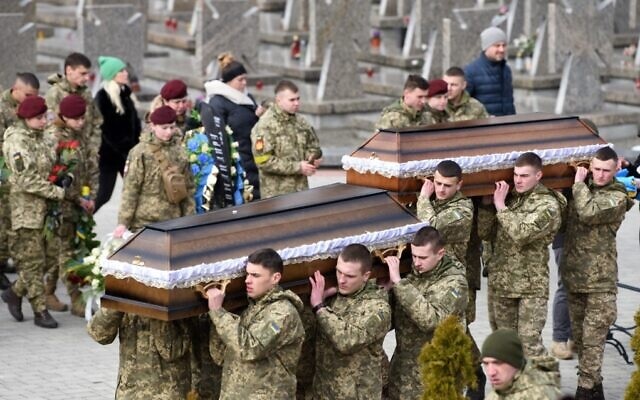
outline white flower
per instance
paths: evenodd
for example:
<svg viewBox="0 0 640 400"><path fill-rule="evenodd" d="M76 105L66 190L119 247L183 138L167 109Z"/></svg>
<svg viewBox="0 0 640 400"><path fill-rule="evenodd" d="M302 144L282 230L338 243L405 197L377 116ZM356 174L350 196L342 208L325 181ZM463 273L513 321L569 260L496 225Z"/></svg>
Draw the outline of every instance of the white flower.
<svg viewBox="0 0 640 400"><path fill-rule="evenodd" d="M92 274L97 275L99 275L101 273L101 269L99 265L96 264L91 270Z"/></svg>
<svg viewBox="0 0 640 400"><path fill-rule="evenodd" d="M84 257L83 262L84 264L88 265L95 264L97 260L97 258L95 255L92 255Z"/></svg>
<svg viewBox="0 0 640 400"><path fill-rule="evenodd" d="M93 279L91 283L92 289L97 290L99 289L100 285L100 280L98 279Z"/></svg>
<svg viewBox="0 0 640 400"><path fill-rule="evenodd" d="M231 171L231 175L234 176L236 175L237 171L236 167L235 166L231 166L230 171Z"/></svg>

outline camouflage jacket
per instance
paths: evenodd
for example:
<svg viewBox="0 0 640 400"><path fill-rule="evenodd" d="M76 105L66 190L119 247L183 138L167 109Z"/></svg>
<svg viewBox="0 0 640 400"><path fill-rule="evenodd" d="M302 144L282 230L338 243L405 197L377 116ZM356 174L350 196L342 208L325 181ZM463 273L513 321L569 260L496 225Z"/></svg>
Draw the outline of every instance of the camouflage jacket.
<svg viewBox="0 0 640 400"><path fill-rule="evenodd" d="M572 188L573 198L569 205L566 227L564 250L561 265L563 282L570 292L616 292L616 285L618 273L617 266L616 234L625 216L626 211L632 207L633 201L629 199L623 185L615 180L602 187L595 186L592 181L575 183Z"/></svg>
<svg viewBox="0 0 640 400"><path fill-rule="evenodd" d="M396 348L391 363L391 368L389 376L389 397L393 399L419 399L422 394L422 383L420 370L417 360L423 345L432 339L434 331L438 324L451 314L459 317L463 328L465 324L465 312L467 304L468 288L464 268L458 261L445 255L432 271L419 273L414 270L394 286L392 290L395 301L393 312L393 318L396 334Z"/></svg>
<svg viewBox="0 0 640 400"><path fill-rule="evenodd" d="M401 98L383 109L379 118L375 125L375 129L388 129L413 127L432 124L435 123L430 116L423 111L417 111L405 105Z"/></svg>
<svg viewBox="0 0 640 400"><path fill-rule="evenodd" d="M4 132L18 120L16 113L18 105L17 101L12 97L10 88L0 93L0 157L3 157L3 142ZM0 178L0 197L3 202L8 202L5 197L9 192L9 184L4 176Z"/></svg>
<svg viewBox="0 0 640 400"><path fill-rule="evenodd" d="M11 187L9 196L11 211L12 229L16 230L21 228L34 229L39 229L43 227L47 209L47 199L62 200L64 196L64 190L48 181L49 175L56 159L55 148L55 142L42 131L35 130L28 128L23 120L19 121L5 131L3 150L8 168L11 173L9 180Z"/></svg>
<svg viewBox="0 0 640 400"><path fill-rule="evenodd" d="M425 116L425 118L430 119L430 123L433 124L438 123L442 123L450 121L449 116L446 110L442 111L437 110L432 108L428 105L425 105L425 108L423 112Z"/></svg>
<svg viewBox="0 0 640 400"><path fill-rule="evenodd" d="M313 398L317 400L344 399L379 399L382 394L382 383L380 376L382 356L386 357L382 346L385 337L391 326L391 312L386 291L377 287L374 281L369 281L357 292L349 296L337 295L327 302L328 306L317 314L316 365L316 372L313 384Z"/></svg>
<svg viewBox="0 0 640 400"><path fill-rule="evenodd" d="M470 238L473 221L474 206L471 200L464 196L461 192L458 192L450 199L442 201L437 199L432 200L421 196L418 197L417 208L417 214L419 219L428 223L439 231L443 238L446 244L446 250L448 255L454 257L465 266L468 243Z"/></svg>
<svg viewBox="0 0 640 400"><path fill-rule="evenodd" d="M224 310L210 311L210 316L219 336L226 346L222 376L222 386L220 400L264 400L292 398L296 390L296 369L305 332L299 314L303 308L303 303L293 292L276 287L256 301L250 300L247 308L239 317Z"/></svg>
<svg viewBox="0 0 640 400"><path fill-rule="evenodd" d="M122 400L139 400L154 399L164 400L185 399L190 389L191 382L190 359L191 334L187 320L171 321L167 322L102 308L93 317L87 326L88 333L97 342L104 345L112 343L117 335L119 339L119 362L118 381L115 398Z"/></svg>
<svg viewBox="0 0 640 400"><path fill-rule="evenodd" d="M548 266L549 252L548 247L561 225L563 211L566 207L566 199L561 194L547 188L542 183L527 192L522 194L512 191L506 202L506 208L496 213L494 208L480 208L478 218L478 229L481 239L491 242L492 253L485 259L489 272L489 284L497 296L515 298L530 297L547 298L549 289L549 273Z"/></svg>
<svg viewBox="0 0 640 400"><path fill-rule="evenodd" d="M561 393L558 387L557 376L555 372L542 371L528 363L522 371L518 371L514 377L512 384L506 389L497 391L493 390L487 395L486 400L557 400Z"/></svg>
<svg viewBox="0 0 640 400"><path fill-rule="evenodd" d="M312 157L319 158L323 155L318 139L313 128L302 116L285 113L274 103L258 121L251 131L252 150L259 173L261 198L267 198L308 189L308 181L306 176L301 173L299 163Z"/></svg>
<svg viewBox="0 0 640 400"><path fill-rule="evenodd" d="M94 153L90 150L87 139L83 135L83 131L75 131L67 127L60 127L53 123L47 130L45 134L50 135L53 141L59 145L62 143L78 142L78 148L65 151L64 157L73 163L73 169L70 171L73 176L73 181L70 187L65 190L65 198L61 205L61 210L64 217L71 217L75 206L79 206L79 201L82 196L82 187L86 186L93 188L98 186L99 174L98 161ZM90 193L89 198L96 200Z"/></svg>
<svg viewBox="0 0 640 400"><path fill-rule="evenodd" d="M153 133L141 135L139 143L130 150L125 167L125 175L122 196L118 218L118 223L126 226L133 231L138 230L147 224L195 214L194 187L193 178L186 154L175 136L167 142L157 139ZM170 165L177 166L179 171L185 176L187 187L187 197L178 204L172 204L167 197L162 176L163 171L153 151L158 148L163 153Z"/></svg>
<svg viewBox="0 0 640 400"><path fill-rule="evenodd" d="M103 118L98 108L94 102L89 88L85 86L77 88L73 88L67 79L59 74L52 74L46 80L51 86L46 94L46 102L50 113L57 116L59 112L59 105L63 98L70 94L75 94L81 96L85 101L87 105L85 116L85 125L83 130L83 134L87 141L87 147L91 154L91 157L95 159L97 164L98 156L98 152L102 141L101 134L101 126L103 122ZM91 190L91 196L95 198L98 188L96 184Z"/></svg>
<svg viewBox="0 0 640 400"><path fill-rule="evenodd" d="M461 100L459 104L455 105L449 102L447 106L447 112L449 116L449 121L464 121L468 120L488 118L489 116L483 104L471 96L466 91L463 92Z"/></svg>

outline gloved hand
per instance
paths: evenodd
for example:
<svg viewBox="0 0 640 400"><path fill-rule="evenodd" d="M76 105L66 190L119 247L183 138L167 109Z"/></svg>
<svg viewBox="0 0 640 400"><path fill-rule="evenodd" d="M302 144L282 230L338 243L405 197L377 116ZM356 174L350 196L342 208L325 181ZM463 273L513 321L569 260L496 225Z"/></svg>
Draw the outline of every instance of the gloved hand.
<svg viewBox="0 0 640 400"><path fill-rule="evenodd" d="M68 189L71 185L73 181L73 176L69 174L70 175L66 175L59 177L54 184L65 189Z"/></svg>

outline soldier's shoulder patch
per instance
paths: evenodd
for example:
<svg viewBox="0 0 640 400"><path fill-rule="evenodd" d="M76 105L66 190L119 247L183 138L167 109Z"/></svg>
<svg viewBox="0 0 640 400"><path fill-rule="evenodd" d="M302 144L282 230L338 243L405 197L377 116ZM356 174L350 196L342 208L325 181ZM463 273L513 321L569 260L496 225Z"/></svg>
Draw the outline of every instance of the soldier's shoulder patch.
<svg viewBox="0 0 640 400"><path fill-rule="evenodd" d="M13 154L13 161L15 168L17 172L22 172L24 169L24 161L20 152L17 152Z"/></svg>
<svg viewBox="0 0 640 400"><path fill-rule="evenodd" d="M255 150L258 152L262 152L264 149L264 139L262 136L258 136L256 139L255 144Z"/></svg>

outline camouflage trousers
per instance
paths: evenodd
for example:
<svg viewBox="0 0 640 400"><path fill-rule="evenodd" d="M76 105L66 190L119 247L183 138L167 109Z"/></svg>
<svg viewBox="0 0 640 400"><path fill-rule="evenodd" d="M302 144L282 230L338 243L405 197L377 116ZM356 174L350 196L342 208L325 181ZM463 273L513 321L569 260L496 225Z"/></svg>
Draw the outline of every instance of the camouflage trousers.
<svg viewBox="0 0 640 400"><path fill-rule="evenodd" d="M2 189L0 189L0 262L5 262L11 257L10 252L10 237L12 233L11 228L11 216L9 202L7 194L3 193Z"/></svg>
<svg viewBox="0 0 640 400"><path fill-rule="evenodd" d="M489 323L492 331L494 331L498 329L496 322L494 308L494 299L496 296L493 292L492 288L488 287L487 297L488 315Z"/></svg>
<svg viewBox="0 0 640 400"><path fill-rule="evenodd" d="M590 388L597 384L602 382L601 370L606 339L610 327L615 321L617 316L616 293L574 293L568 292L568 300L573 336L578 352L578 386Z"/></svg>
<svg viewBox="0 0 640 400"><path fill-rule="evenodd" d="M67 219L62 221L57 234L47 241L46 252L44 276L45 276L45 287L50 290L55 291L58 279L61 277L69 293L78 288L77 285L72 283L66 279L66 263L74 257L74 250L73 241L76 230L75 224Z"/></svg>
<svg viewBox="0 0 640 400"><path fill-rule="evenodd" d="M206 313L199 316L190 318L192 347L190 353L191 375L191 393L197 393L197 400L213 400L219 398L222 371L222 367L216 364L212 358L210 350L210 334L212 330L212 323L210 317Z"/></svg>
<svg viewBox="0 0 640 400"><path fill-rule="evenodd" d="M546 350L543 344L541 334L546 321L548 298L510 298L495 296L493 299L493 311L497 328L502 328L511 329L517 332L522 342L526 358L546 356Z"/></svg>
<svg viewBox="0 0 640 400"><path fill-rule="evenodd" d="M300 315L305 331L305 338L302 345L301 354L298 362L296 374L297 382L297 388L296 399L301 400L312 399L312 393L313 380L315 373L316 321L316 318L310 306L306 303Z"/></svg>
<svg viewBox="0 0 640 400"><path fill-rule="evenodd" d="M13 286L14 292L20 297L26 296L30 303L34 312L46 311L43 278L45 259L45 250L46 246L44 237L41 229L33 229L19 228L15 233L15 241L13 245L14 256L16 261L20 267L18 271L18 277Z"/></svg>
<svg viewBox="0 0 640 400"><path fill-rule="evenodd" d="M465 312L466 314L466 321L467 325L468 325L475 321L476 317L476 301L477 293L476 289L469 286L467 307Z"/></svg>

